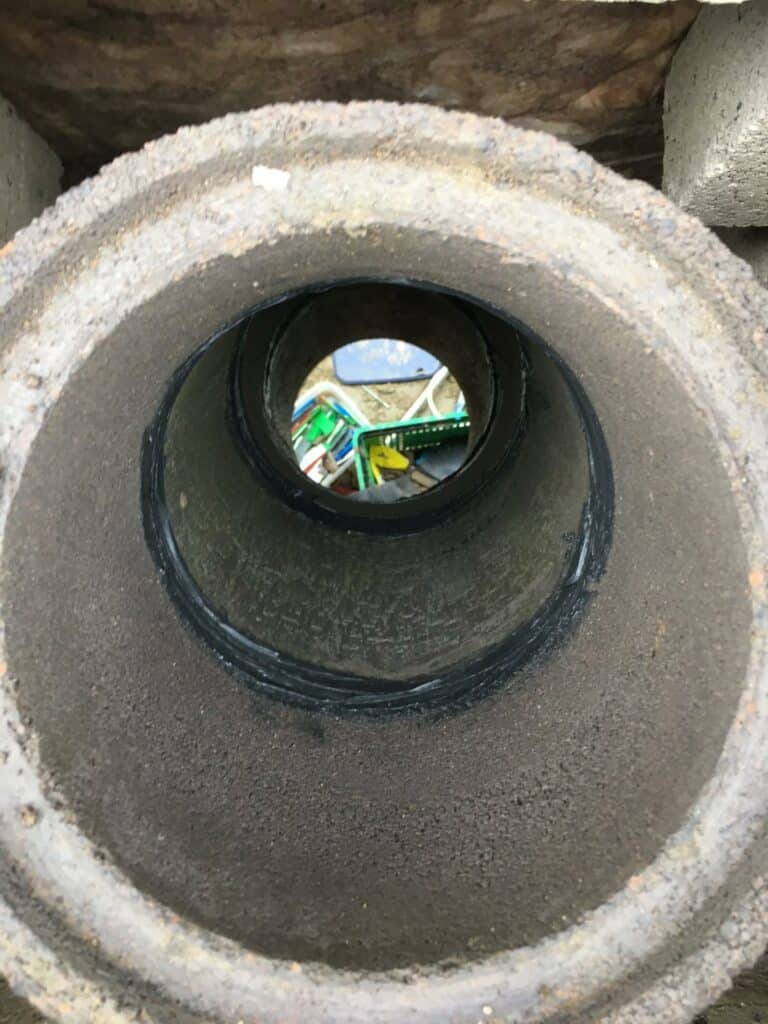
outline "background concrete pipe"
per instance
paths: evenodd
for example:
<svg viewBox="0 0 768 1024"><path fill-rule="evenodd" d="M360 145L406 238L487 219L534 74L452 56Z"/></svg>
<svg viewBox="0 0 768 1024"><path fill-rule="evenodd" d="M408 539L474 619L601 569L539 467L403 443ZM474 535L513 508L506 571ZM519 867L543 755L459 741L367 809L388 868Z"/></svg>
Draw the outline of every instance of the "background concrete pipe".
<svg viewBox="0 0 768 1024"><path fill-rule="evenodd" d="M766 592L766 294L715 237L647 186L621 179L563 143L496 122L417 106L321 104L268 108L181 131L117 162L64 197L2 254L2 724L0 970L57 1021L564 1021L687 1021L765 942ZM434 346L465 382L474 428L472 455L455 478L378 516L297 478L282 439L299 368L359 330L395 329Z"/></svg>

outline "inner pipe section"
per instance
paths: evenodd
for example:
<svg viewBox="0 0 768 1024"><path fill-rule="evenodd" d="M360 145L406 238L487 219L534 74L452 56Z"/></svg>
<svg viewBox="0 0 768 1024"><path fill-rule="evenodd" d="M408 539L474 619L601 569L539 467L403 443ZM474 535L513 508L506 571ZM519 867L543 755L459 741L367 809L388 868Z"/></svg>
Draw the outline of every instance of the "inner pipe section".
<svg viewBox="0 0 768 1024"><path fill-rule="evenodd" d="M495 397L494 376L481 332L460 303L426 290L393 285L375 284L332 288L301 303L294 316L288 318L273 345L262 398L268 409L267 421L276 424L279 433L289 443L295 462L298 458L292 443L292 416L298 395L311 372L333 353L343 353L346 345L363 345L366 354L362 365L369 364L371 350L387 351L390 369L396 372L403 355L414 349L434 358L455 380L458 375L469 422L469 437L461 439L465 446L463 463L487 427ZM407 487L389 486L382 490L380 486L358 487L352 498L386 505L419 495ZM400 407L385 403L391 414L379 415L376 422L401 419L406 408L400 400ZM367 441L353 438L358 464ZM390 397L402 396L403 384L396 385ZM318 448L307 453L317 461ZM354 465L355 450L348 455ZM417 415L428 416L428 409Z"/></svg>
<svg viewBox="0 0 768 1024"><path fill-rule="evenodd" d="M600 577L607 556L612 516L612 476L607 448L589 400L563 362L528 329L498 316L463 296L441 294L425 286L367 282L320 289L274 302L210 340L175 374L144 444L144 509L147 538L173 600L196 634L249 684L293 700L378 709L476 698L547 645L563 639L584 605L587 583ZM288 442L293 398L308 369L342 341L386 334L413 338L454 368L465 387L473 425L470 458L456 474L424 495L391 505L360 506L311 483L298 469Z"/></svg>
<svg viewBox="0 0 768 1024"><path fill-rule="evenodd" d="M118 1013L117 997L159 1000L158 1019L480 1020L483 1011L538 1021L671 1013L706 981L710 934L726 956L748 922L732 915L755 882L764 747L759 592L749 583L763 569L764 436L751 340L760 303L739 262L660 196L597 167L583 153L503 123L446 114L430 107L272 107L180 133L117 163L19 237L2 265L13 268L0 413L4 426L1 635L5 709L0 721L3 936L32 934L45 950L37 961L26 943L11 965L50 996L58 1013L62 977L105 978L115 1002L77 1004L73 1014ZM296 475L267 403L269 354L301 303L315 303L338 287L410 287L460 307L454 326L481 373L491 411L463 471L422 497L364 512L356 501L334 504ZM252 181L253 164L285 169L287 188L265 192ZM614 493L598 486L607 447Z"/></svg>

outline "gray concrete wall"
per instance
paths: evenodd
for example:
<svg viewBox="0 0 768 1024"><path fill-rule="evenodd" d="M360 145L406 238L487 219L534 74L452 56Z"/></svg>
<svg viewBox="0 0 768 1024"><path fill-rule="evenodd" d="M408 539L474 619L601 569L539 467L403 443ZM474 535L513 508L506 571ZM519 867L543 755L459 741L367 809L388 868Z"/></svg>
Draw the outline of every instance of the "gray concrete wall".
<svg viewBox="0 0 768 1024"><path fill-rule="evenodd" d="M60 161L53 151L18 115L10 103L0 97L0 246L4 245L18 229L26 225L59 195L62 169Z"/></svg>
<svg viewBox="0 0 768 1024"><path fill-rule="evenodd" d="M768 228L727 228L718 230L718 234L727 246L751 266L758 280L764 288L768 288ZM768 958L766 958L765 967L768 973Z"/></svg>
<svg viewBox="0 0 768 1024"><path fill-rule="evenodd" d="M742 6L713 8L702 11L673 59L665 94L665 115L664 190L681 206L712 226L768 226L768 4L761 0L752 0Z"/></svg>

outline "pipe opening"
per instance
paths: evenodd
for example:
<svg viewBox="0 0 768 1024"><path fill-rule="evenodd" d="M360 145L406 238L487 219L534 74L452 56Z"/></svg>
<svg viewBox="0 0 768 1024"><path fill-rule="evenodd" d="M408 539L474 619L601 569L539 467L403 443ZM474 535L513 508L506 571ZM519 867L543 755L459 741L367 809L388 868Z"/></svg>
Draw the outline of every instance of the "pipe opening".
<svg viewBox="0 0 768 1024"><path fill-rule="evenodd" d="M276 429L289 440L295 461L309 480L353 500L385 504L413 499L459 472L487 426L493 403L494 380L483 335L459 303L426 290L379 284L337 288L307 299L279 332L268 370L267 397L294 382L298 371L313 356L324 355L314 363L295 396L289 421L285 422L286 409L273 410L282 418ZM458 365L463 385L452 369Z"/></svg>
<svg viewBox="0 0 768 1024"><path fill-rule="evenodd" d="M351 500L390 503L418 496L461 470L468 454L471 417L460 385L449 369L424 350L400 339L372 338L346 344L318 364L307 377L296 398L291 423L291 441L296 462L307 478ZM362 368L350 381L343 378L347 364ZM382 372L370 366L365 383L365 363L381 365Z"/></svg>
<svg viewBox="0 0 768 1024"><path fill-rule="evenodd" d="M375 709L453 702L477 697L547 645L565 637L587 597L587 583L603 572L610 536L613 497L610 460L594 409L567 366L533 332L465 297L423 285L367 281L310 288L256 310L206 343L175 373L144 445L144 512L147 539L175 603L200 638L248 684L303 703ZM420 494L388 502L353 501L305 475L296 460L291 430L295 396L308 371L344 341L366 337L407 337L456 371L469 412L464 465Z"/></svg>
<svg viewBox="0 0 768 1024"><path fill-rule="evenodd" d="M17 963L35 987L56 957L88 1014L96 976L110 992L157 996L158 1017L367 1019L374 1003L395 1022L404 1005L427 1021L492 1013L543 1020L659 1006L654 994L691 997L709 938L754 913L740 898L754 886L764 717L753 713L766 660L757 623L763 594L746 585L764 561L764 461L753 337L762 307L739 266L660 197L615 178L549 138L428 108L315 105L244 114L158 143L72 196L14 246L1 407L10 428L3 491L3 738L4 903L14 936L31 935ZM461 472L415 499L377 506L329 495L301 473L281 428L304 378L289 379L297 347L267 387L273 342L291 314L337 289L389 285L445 299L477 326L486 354L469 339L443 358L471 393L456 355L491 378L489 418ZM268 193L251 182L253 161L284 169L288 187Z"/></svg>

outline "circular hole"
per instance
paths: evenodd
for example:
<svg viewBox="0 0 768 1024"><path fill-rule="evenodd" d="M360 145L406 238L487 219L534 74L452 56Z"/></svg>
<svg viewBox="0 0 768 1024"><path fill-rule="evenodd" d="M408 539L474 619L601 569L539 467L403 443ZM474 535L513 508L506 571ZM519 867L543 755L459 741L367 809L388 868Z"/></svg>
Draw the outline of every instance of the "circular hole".
<svg viewBox="0 0 768 1024"><path fill-rule="evenodd" d="M370 282L320 287L281 297L210 340L176 373L144 445L144 506L147 537L173 598L197 634L248 683L290 700L374 709L449 702L484 693L546 645L566 635L586 601L588 583L600 576L607 554L613 512L610 461L594 410L567 365L533 332L460 295L441 293L427 286ZM305 474L296 458L296 398L306 380L344 344L368 338L408 339L453 371L469 411L462 463L421 493L389 501L353 500ZM418 447L403 445L385 427L383 446L419 465ZM311 618L296 614L310 602Z"/></svg>
<svg viewBox="0 0 768 1024"><path fill-rule="evenodd" d="M315 1016L365 1015L379 994L441 1020L492 1003L494 1015L535 1006L567 1018L574 990L587 1008L618 1003L692 951L691 929L712 933L748 880L716 825L722 810L747 848L759 803L746 807L738 764L755 759L757 718L741 722L760 657L754 590L744 584L764 541L754 522L762 469L734 461L750 446L750 402L736 414L727 397L748 369L737 351L755 323L756 297L690 229L657 239L661 200L624 186L548 141L414 110L374 107L250 115L180 139L184 158L171 178L174 145L115 179L63 231L48 221L41 275L22 251L14 264L8 378L11 462L4 478L3 627L7 639L8 735L20 797L8 804L8 898L25 927L77 970L84 935L95 940L92 962L185 1002L167 1015L280 1016L296 985L263 957L299 963ZM428 305L426 276L458 292L440 295L479 329L441 358L465 384L464 350L492 404L462 471L418 498L367 510L306 480L280 433L305 376L327 352L293 342L280 372L279 334L304 305L367 273L409 286ZM12 804L26 805L32 776L15 768L26 750L67 813L42 812L40 829L23 829ZM292 168L288 189L256 195L240 172L259 150ZM594 412L562 359L569 361L599 412L617 469L617 529L603 577L611 498ZM33 404L18 389L32 361L50 348L52 377ZM198 985L168 960L168 941L214 967ZM355 320L345 340L415 335ZM141 531L138 459L147 427L144 515L155 567ZM60 331L98 293L106 306L81 330ZM373 716L373 709L422 706L442 702L442 713ZM92 872L90 845L97 842L118 870ZM124 920L135 921L148 942L124 943ZM306 704L280 707L242 683ZM735 303L718 318L717 299L732 283ZM24 849L32 853L25 879L10 870ZM638 228L618 214L633 204L646 214ZM78 248L84 261L75 281L67 271ZM306 287L308 273L323 274L323 288Z"/></svg>
<svg viewBox="0 0 768 1024"><path fill-rule="evenodd" d="M434 356L406 340L381 337L362 339L344 344L318 363L307 376L295 400L291 423L291 442L297 464L309 480L352 500L386 504L417 497L458 472L467 458L471 416L461 387L453 373Z"/></svg>
<svg viewBox="0 0 768 1024"><path fill-rule="evenodd" d="M267 343L260 315L252 319L243 336L234 389L243 446L263 474L292 501L328 521L385 530L396 524L414 526L422 508L418 500L435 491L427 513L433 518L453 505L460 490L470 494L474 484L458 472L478 453L497 414L497 389L501 374L508 376L510 396L521 387L520 365L494 365L485 334L469 305L432 289L370 282L327 288L299 297L287 306ZM394 412L379 419L392 429L376 430L375 417L388 407ZM450 401L452 390L446 376L453 377L453 400L442 415L436 401ZM373 389L378 379L385 378L388 399ZM430 371L428 381L418 381L418 368Z"/></svg>

